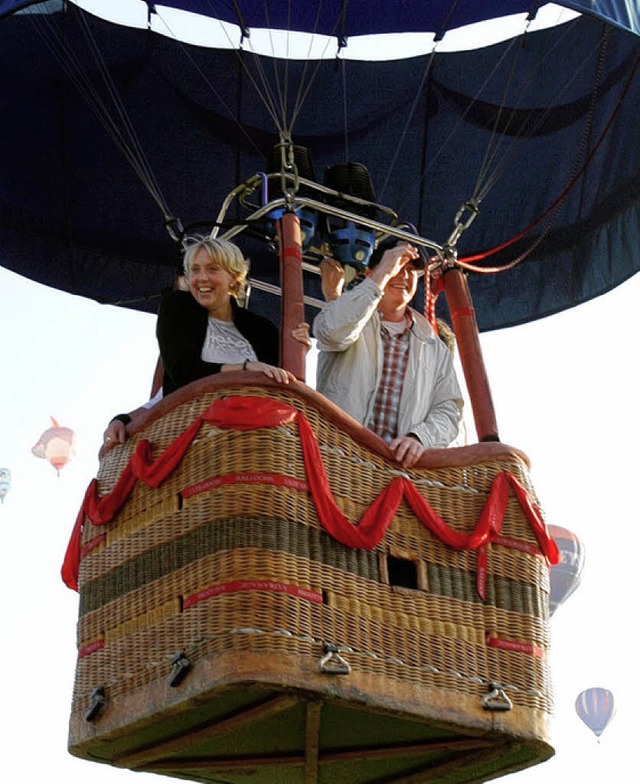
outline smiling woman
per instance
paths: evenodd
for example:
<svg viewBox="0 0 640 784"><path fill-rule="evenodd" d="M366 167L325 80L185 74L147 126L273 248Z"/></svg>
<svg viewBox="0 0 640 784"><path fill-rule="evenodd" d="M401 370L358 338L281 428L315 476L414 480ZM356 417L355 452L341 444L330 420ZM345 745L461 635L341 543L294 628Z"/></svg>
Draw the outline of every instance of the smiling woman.
<svg viewBox="0 0 640 784"><path fill-rule="evenodd" d="M236 300L243 292L248 270L248 264L237 246L225 240L202 237L188 242L183 262L189 291L171 289L164 292L157 320L157 334L164 373L163 390L165 395L195 380L215 373L242 370L258 372L281 383L287 383L294 378L292 374L277 366L279 349L279 334L277 326L266 318L239 306ZM300 332L304 334L304 327L300 324ZM308 339L306 335L301 335L302 341Z"/></svg>

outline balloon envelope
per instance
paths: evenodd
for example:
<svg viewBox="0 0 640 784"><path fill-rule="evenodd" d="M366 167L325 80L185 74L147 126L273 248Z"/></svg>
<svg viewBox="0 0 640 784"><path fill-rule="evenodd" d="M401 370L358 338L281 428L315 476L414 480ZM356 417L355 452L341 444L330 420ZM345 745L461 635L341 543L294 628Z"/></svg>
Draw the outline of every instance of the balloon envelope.
<svg viewBox="0 0 640 784"><path fill-rule="evenodd" d="M11 486L11 473L10 469L6 468L0 468L0 502L4 502L4 500Z"/></svg>
<svg viewBox="0 0 640 784"><path fill-rule="evenodd" d="M318 181L327 167L345 160L362 162L370 171L377 199L438 244L446 242L455 226L457 213L483 183L479 214L457 243L460 258L471 258L511 242L506 249L476 262L481 266L503 264L528 253L520 265L498 275L470 274L470 285L481 330L522 323L573 306L609 290L640 270L640 148L638 144L640 80L634 77L640 50L634 4L574 0L560 4L587 13L559 26L530 32L528 0L433 0L351 0L346 14L343 0L208 3L173 0L169 7L132 0L116 4L138 14L137 26L118 25L79 10L71 2L34 5L31 13L11 13L29 2L0 1L0 114L7 118L0 143L0 243L3 266L42 283L101 301L156 312L160 288L171 284L179 261L179 244L170 238L165 225L210 229L226 196L239 183L261 171L282 126L311 152ZM290 25L320 43L323 59L305 61L253 54L262 39L268 41ZM146 30L172 30L179 9L194 11L199 27L221 31L225 48L211 49ZM267 244L246 233L237 240L252 261L252 277L262 284L279 285L279 266ZM361 48L372 58L385 48L367 38L376 33L392 34L405 49L415 36L427 36L419 56L385 62L360 59ZM476 49L456 47L458 31L494 16L502 19L491 27L494 44ZM280 300L265 289L253 286L251 308L280 320ZM502 39L497 33L505 19L519 24L520 37ZM318 276L306 274L306 294L321 297ZM112 91L96 63L103 61ZM90 4L106 14L110 3Z"/></svg>
<svg viewBox="0 0 640 784"><path fill-rule="evenodd" d="M561 559L559 563L550 567L550 589L549 602L551 616L557 608L567 600L580 584L584 566L584 547L577 535L562 526L548 525L549 531L560 551Z"/></svg>
<svg viewBox="0 0 640 784"><path fill-rule="evenodd" d="M615 707L613 693L607 689L598 687L594 687L581 692L576 699L575 707L578 715L581 719L593 732L598 738L607 726L614 714Z"/></svg>
<svg viewBox="0 0 640 784"><path fill-rule="evenodd" d="M32 453L37 457L47 460L56 470L58 474L62 468L66 466L75 455L75 447L76 437L74 431L67 427L60 426L56 420L52 417L52 427L43 432L37 442L32 448Z"/></svg>

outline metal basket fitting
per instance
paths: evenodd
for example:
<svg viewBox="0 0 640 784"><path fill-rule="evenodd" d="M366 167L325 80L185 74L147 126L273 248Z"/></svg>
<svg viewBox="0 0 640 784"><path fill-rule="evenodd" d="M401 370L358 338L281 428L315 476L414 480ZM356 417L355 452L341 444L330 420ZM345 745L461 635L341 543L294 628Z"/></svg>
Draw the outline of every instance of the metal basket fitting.
<svg viewBox="0 0 640 784"><path fill-rule="evenodd" d="M177 687L183 680L189 671L191 665L185 654L184 650L179 650L174 656L172 660L172 668L168 678L168 682L171 687Z"/></svg>
<svg viewBox="0 0 640 784"><path fill-rule="evenodd" d="M351 669L348 663L339 653L338 647L334 644L326 641L323 645L323 656L319 661L318 668L320 672L339 675L349 674Z"/></svg>
<svg viewBox="0 0 640 784"><path fill-rule="evenodd" d="M87 722L92 722L97 716L106 701L104 686L98 686L93 691L91 697L91 702L89 707L83 716Z"/></svg>
<svg viewBox="0 0 640 784"><path fill-rule="evenodd" d="M498 683L490 682L488 685L488 692L482 696L481 700L482 706L485 710L498 711L506 711L512 708L512 703L505 691Z"/></svg>

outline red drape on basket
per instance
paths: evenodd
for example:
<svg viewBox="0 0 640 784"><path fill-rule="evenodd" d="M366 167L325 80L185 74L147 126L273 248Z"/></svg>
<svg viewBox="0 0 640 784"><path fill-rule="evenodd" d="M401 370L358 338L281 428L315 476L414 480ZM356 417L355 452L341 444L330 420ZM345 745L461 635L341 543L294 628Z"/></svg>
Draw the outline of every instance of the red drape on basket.
<svg viewBox="0 0 640 784"><path fill-rule="evenodd" d="M88 487L69 542L62 567L62 579L68 587L77 590L82 528L85 515L96 526L108 525L122 507L138 480L152 487L158 487L180 463L203 423L208 422L220 428L244 430L280 426L293 422L297 422L309 488L322 526L333 538L349 547L367 549L373 549L383 537L400 503L405 500L421 523L445 543L453 548L478 550L481 556L481 565L486 562L485 545L498 538L504 519L509 493L513 491L534 532L541 551L551 564L559 563L559 554L556 544L549 534L539 511L522 485L513 475L503 472L494 478L486 504L472 532L464 534L451 530L407 478L397 477L380 493L357 524L351 523L338 508L325 471L320 449L313 431L304 415L288 404L255 396L231 396L216 401L188 427L154 461L150 441L144 440L138 443L126 467L110 493L99 498L97 480L93 479ZM484 584L479 580L478 589L484 599Z"/></svg>

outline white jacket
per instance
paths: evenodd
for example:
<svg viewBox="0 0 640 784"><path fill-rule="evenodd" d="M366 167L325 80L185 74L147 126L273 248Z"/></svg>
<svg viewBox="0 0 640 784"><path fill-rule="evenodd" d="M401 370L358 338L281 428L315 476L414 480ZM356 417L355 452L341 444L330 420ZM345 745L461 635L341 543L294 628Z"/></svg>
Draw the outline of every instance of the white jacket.
<svg viewBox="0 0 640 784"><path fill-rule="evenodd" d="M365 426L370 426L377 390L381 377L383 361L383 345L381 335L381 318L377 308L383 292L370 277L333 301L326 304L314 320L313 331L318 343L317 390ZM408 363L399 406L398 435L414 434L426 448L447 447L457 436L463 403L453 364L452 352L436 334L428 321L416 311L412 311L414 323L411 329Z"/></svg>

